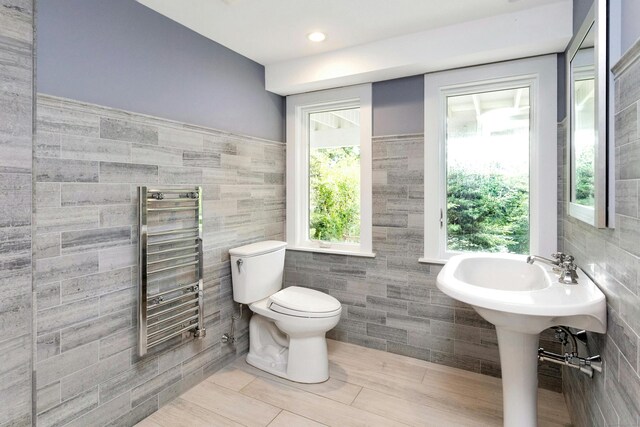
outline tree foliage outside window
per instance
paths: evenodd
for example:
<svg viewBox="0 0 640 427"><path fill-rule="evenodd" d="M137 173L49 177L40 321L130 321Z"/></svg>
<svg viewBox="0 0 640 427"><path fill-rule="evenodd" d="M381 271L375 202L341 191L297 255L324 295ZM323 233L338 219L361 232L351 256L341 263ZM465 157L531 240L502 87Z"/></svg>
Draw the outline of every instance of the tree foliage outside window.
<svg viewBox="0 0 640 427"><path fill-rule="evenodd" d="M529 193L527 177L516 177L499 174L490 174L472 173L459 169L452 169L448 172L447 217L447 245L449 250L460 251L505 252L524 254L529 252Z"/></svg>
<svg viewBox="0 0 640 427"><path fill-rule="evenodd" d="M594 182L594 148L593 145L591 147L583 149L576 161L576 175L575 198L576 203L586 206L595 206L594 193L595 189Z"/></svg>
<svg viewBox="0 0 640 427"><path fill-rule="evenodd" d="M309 235L312 240L353 243L359 242L360 232L360 149L356 146L312 149L310 155L309 173L310 207Z"/></svg>

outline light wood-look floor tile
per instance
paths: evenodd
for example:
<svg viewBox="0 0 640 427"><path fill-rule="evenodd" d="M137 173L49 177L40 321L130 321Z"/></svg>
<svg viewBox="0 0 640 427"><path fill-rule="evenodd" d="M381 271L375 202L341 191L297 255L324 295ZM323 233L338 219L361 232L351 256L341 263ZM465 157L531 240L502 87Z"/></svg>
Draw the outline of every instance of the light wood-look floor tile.
<svg viewBox="0 0 640 427"><path fill-rule="evenodd" d="M226 367L210 376L205 380L235 391L239 391L257 377L251 373L238 369L233 365ZM242 358L238 360L244 360Z"/></svg>
<svg viewBox="0 0 640 427"><path fill-rule="evenodd" d="M325 426L502 426L502 392L500 379L411 358L335 341L328 340L330 364L330 380L321 384L302 384L288 381L252 367L241 358L208 378L139 424L143 427L194 426L268 426L272 427ZM570 421L563 395L546 390L538 390L539 425L546 427L568 426Z"/></svg>
<svg viewBox="0 0 640 427"><path fill-rule="evenodd" d="M266 426L277 416L281 409L270 404L265 399L259 400L251 397L228 389L208 381L204 381L186 392L181 396L183 399L196 404L208 410L246 426L253 427Z"/></svg>
<svg viewBox="0 0 640 427"><path fill-rule="evenodd" d="M402 424L390 420L381 416L344 404L274 381L262 378L258 378L242 390L242 393L255 399L267 402L274 406L280 407L288 411L330 426L359 426L363 427L372 426L398 426Z"/></svg>
<svg viewBox="0 0 640 427"><path fill-rule="evenodd" d="M163 407L157 412L148 417L160 427L208 427L213 425L223 427L242 427L243 425L196 404L181 398L178 398Z"/></svg>
<svg viewBox="0 0 640 427"><path fill-rule="evenodd" d="M293 382L280 377L275 376L260 370L246 363L245 358L239 358L234 362L233 366L243 372L252 374L256 377L261 377L270 379L273 381L287 385L343 403L348 404L352 403L362 388L363 387L336 378L330 377L326 382L318 384L306 384Z"/></svg>
<svg viewBox="0 0 640 427"><path fill-rule="evenodd" d="M283 410L269 425L268 427L320 427L327 426L324 424L322 424L287 411Z"/></svg>

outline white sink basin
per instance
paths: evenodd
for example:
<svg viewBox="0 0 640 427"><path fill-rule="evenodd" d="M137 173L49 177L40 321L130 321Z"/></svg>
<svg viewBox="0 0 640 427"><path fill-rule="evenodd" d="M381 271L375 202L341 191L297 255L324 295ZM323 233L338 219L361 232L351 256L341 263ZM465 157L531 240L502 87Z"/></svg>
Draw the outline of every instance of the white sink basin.
<svg viewBox="0 0 640 427"><path fill-rule="evenodd" d="M563 325L602 333L606 332L606 305L605 296L593 282L580 270L579 275L579 285L558 283L558 276L550 266L536 262L532 265L526 263L526 256L509 254L467 254L453 257L447 263L437 278L437 286L443 292L453 298L471 305L489 322L518 332L537 333L556 325Z"/></svg>
<svg viewBox="0 0 640 427"><path fill-rule="evenodd" d="M505 426L537 426L537 354L539 333L550 327L561 325L602 333L606 332L606 297L582 270L578 272L578 284L563 284L558 281L558 276L550 266L537 262L532 265L526 263L526 256L507 254L466 254L452 257L437 277L437 287L450 297L470 305L486 320L496 326L502 371Z"/></svg>

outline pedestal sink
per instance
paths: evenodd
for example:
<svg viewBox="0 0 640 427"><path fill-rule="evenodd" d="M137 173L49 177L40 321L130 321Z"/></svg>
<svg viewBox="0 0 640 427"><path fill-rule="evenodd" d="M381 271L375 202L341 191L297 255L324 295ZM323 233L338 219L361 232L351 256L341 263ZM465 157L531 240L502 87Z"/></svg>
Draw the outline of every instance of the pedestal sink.
<svg viewBox="0 0 640 427"><path fill-rule="evenodd" d="M605 296L583 271L578 272L578 284L563 284L558 281L558 276L551 267L543 264L527 264L526 256L509 254L467 254L451 257L436 279L438 288L450 297L470 305L486 320L496 326L502 374L504 422L505 427L535 427L537 423L537 356L539 333L550 327L560 325L602 333L606 332L606 305Z"/></svg>

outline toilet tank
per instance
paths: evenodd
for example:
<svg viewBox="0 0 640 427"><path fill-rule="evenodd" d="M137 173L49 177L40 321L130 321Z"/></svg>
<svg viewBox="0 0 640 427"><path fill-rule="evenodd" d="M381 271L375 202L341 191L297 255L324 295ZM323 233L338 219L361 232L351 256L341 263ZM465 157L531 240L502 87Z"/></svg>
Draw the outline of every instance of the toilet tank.
<svg viewBox="0 0 640 427"><path fill-rule="evenodd" d="M234 248L229 251L231 264L233 292L233 300L239 303L249 304L265 298L273 294L282 288L286 243L278 241L265 241Z"/></svg>

